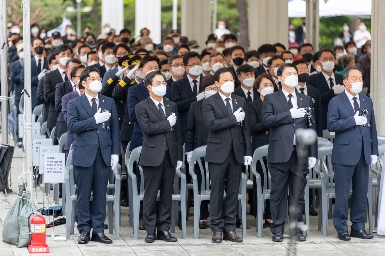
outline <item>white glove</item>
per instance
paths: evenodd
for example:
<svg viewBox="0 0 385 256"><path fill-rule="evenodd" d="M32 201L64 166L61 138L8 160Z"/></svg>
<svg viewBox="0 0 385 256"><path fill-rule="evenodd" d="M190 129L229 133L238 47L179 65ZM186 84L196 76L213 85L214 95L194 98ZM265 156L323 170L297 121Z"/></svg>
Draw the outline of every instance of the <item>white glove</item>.
<svg viewBox="0 0 385 256"><path fill-rule="evenodd" d="M102 123L106 121L110 118L111 114L112 113L106 112L102 112L101 114L101 109L99 108L97 112L96 112L94 116L95 118L96 124L98 124Z"/></svg>
<svg viewBox="0 0 385 256"><path fill-rule="evenodd" d="M130 70L128 74L126 76L130 78L139 67L140 66L135 66L134 68Z"/></svg>
<svg viewBox="0 0 385 256"><path fill-rule="evenodd" d="M357 111L354 117L356 125L363 125L367 124L367 117L361 116L359 116L359 111Z"/></svg>
<svg viewBox="0 0 385 256"><path fill-rule="evenodd" d="M180 169L182 166L182 161L179 161L178 159L176 169Z"/></svg>
<svg viewBox="0 0 385 256"><path fill-rule="evenodd" d="M244 165L250 165L252 161L252 157L250 156L244 156Z"/></svg>
<svg viewBox="0 0 385 256"><path fill-rule="evenodd" d="M191 151L189 152L187 152L185 153L187 158L187 162L190 163L192 155L193 152Z"/></svg>
<svg viewBox="0 0 385 256"><path fill-rule="evenodd" d="M113 168L114 170L117 165L119 161L119 156L115 154L112 154L111 157L111 164L112 170Z"/></svg>
<svg viewBox="0 0 385 256"><path fill-rule="evenodd" d="M242 122L244 120L245 116L245 112L243 112L242 108L239 108L238 110L233 113L236 118L237 122Z"/></svg>
<svg viewBox="0 0 385 256"><path fill-rule="evenodd" d="M305 108L292 108L289 110L293 119L296 119L301 118L305 116L306 112Z"/></svg>
<svg viewBox="0 0 385 256"><path fill-rule="evenodd" d="M38 76L38 80L40 80L44 77L46 73L46 69L43 69Z"/></svg>
<svg viewBox="0 0 385 256"><path fill-rule="evenodd" d="M309 157L308 160L308 169L310 169L314 168L314 167L316 163L316 158L314 157Z"/></svg>
<svg viewBox="0 0 385 256"><path fill-rule="evenodd" d="M345 89L346 88L342 85L334 85L332 89L334 90L334 94L337 94L335 95L342 93Z"/></svg>
<svg viewBox="0 0 385 256"><path fill-rule="evenodd" d="M375 165L378 160L378 156L376 155L371 155L371 165Z"/></svg>
<svg viewBox="0 0 385 256"><path fill-rule="evenodd" d="M171 126L171 127L175 125L177 118L175 114L176 113L172 113L167 119L169 122Z"/></svg>
<svg viewBox="0 0 385 256"><path fill-rule="evenodd" d="M197 97L197 101L199 101L205 98L205 94L206 93L202 92L198 94Z"/></svg>
<svg viewBox="0 0 385 256"><path fill-rule="evenodd" d="M115 74L118 78L119 77L123 74L124 71L128 69L128 66L124 68L119 71Z"/></svg>

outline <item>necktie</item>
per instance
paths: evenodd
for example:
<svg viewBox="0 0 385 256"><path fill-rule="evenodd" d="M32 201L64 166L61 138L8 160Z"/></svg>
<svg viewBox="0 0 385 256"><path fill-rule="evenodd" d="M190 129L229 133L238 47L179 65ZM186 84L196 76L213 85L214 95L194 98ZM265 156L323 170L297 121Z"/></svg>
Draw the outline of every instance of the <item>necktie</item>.
<svg viewBox="0 0 385 256"><path fill-rule="evenodd" d="M290 94L287 96L289 97L288 104L290 109L294 107L293 106L291 99L293 96L294 95Z"/></svg>
<svg viewBox="0 0 385 256"><path fill-rule="evenodd" d="M160 102L158 105L158 108L162 118L162 120L166 120L165 114L162 108L162 104Z"/></svg>
<svg viewBox="0 0 385 256"><path fill-rule="evenodd" d="M354 102L353 106L354 104L354 111L356 114L357 110L359 113L360 109L359 105L357 101L357 97L353 97ZM360 116L360 113L359 114Z"/></svg>
<svg viewBox="0 0 385 256"><path fill-rule="evenodd" d="M300 88L301 93L304 94L305 94L304 89L306 88Z"/></svg>
<svg viewBox="0 0 385 256"><path fill-rule="evenodd" d="M197 80L193 80L193 85L194 83L193 88L193 92L194 96L197 96L198 89L197 91L198 87L197 89Z"/></svg>
<svg viewBox="0 0 385 256"><path fill-rule="evenodd" d="M38 65L37 66L38 72L39 74L42 70L41 69L41 59L38 59Z"/></svg>
<svg viewBox="0 0 385 256"><path fill-rule="evenodd" d="M96 98L92 98L91 100L92 102L92 110L94 114L97 112L97 107Z"/></svg>
<svg viewBox="0 0 385 256"><path fill-rule="evenodd" d="M334 86L334 82L332 78L329 78L330 86L331 90Z"/></svg>
<svg viewBox="0 0 385 256"><path fill-rule="evenodd" d="M247 102L252 102L251 92L249 92L251 91L247 92Z"/></svg>
<svg viewBox="0 0 385 256"><path fill-rule="evenodd" d="M230 98L227 98L225 99L226 103L227 104L225 104L229 114L231 116L233 113L230 103Z"/></svg>
<svg viewBox="0 0 385 256"><path fill-rule="evenodd" d="M62 74L64 75L64 79L62 80L67 81L68 79L68 78L65 72L64 70Z"/></svg>

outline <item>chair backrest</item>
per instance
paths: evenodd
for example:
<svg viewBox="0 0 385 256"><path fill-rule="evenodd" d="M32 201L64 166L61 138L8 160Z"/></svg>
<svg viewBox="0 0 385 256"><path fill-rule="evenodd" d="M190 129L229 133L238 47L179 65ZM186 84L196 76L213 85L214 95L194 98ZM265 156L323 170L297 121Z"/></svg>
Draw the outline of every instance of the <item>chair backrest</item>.
<svg viewBox="0 0 385 256"><path fill-rule="evenodd" d="M46 121L42 124L40 132L41 135L46 135L48 132L47 125L47 121Z"/></svg>
<svg viewBox="0 0 385 256"><path fill-rule="evenodd" d="M75 193L75 180L73 168L72 162L73 154L73 150L70 150L66 160L66 170L68 173L69 177L70 195L74 195Z"/></svg>
<svg viewBox="0 0 385 256"><path fill-rule="evenodd" d="M36 115L34 116L39 116L42 112L44 104L39 104L41 105L37 105L33 110L32 114Z"/></svg>
<svg viewBox="0 0 385 256"><path fill-rule="evenodd" d="M322 137L318 137L318 146L319 148L327 145L332 145L332 143L327 139Z"/></svg>
<svg viewBox="0 0 385 256"><path fill-rule="evenodd" d="M335 133L332 133L332 134L327 130L323 130L323 138L328 139L334 139L335 137Z"/></svg>
<svg viewBox="0 0 385 256"><path fill-rule="evenodd" d="M135 148L131 153L129 158L127 162L126 161L127 174L131 177L132 181L132 186L133 194L137 196L137 185L136 176L134 172L134 163L137 162L138 164L140 156L142 147L142 146ZM143 176L142 179L144 179Z"/></svg>
<svg viewBox="0 0 385 256"><path fill-rule="evenodd" d="M203 156L204 158L206 154L206 150L207 146L205 145L195 149L192 154L190 163L197 163L199 167L201 174L202 179L201 186L201 191L209 191L210 189L209 174L208 163L204 161L205 165L204 169L203 166L201 159ZM192 177L195 178L197 177L195 173L194 164L190 164L189 167L189 172Z"/></svg>
<svg viewBox="0 0 385 256"><path fill-rule="evenodd" d="M52 129L50 136L50 137L52 141L52 145L54 145L55 136L56 126Z"/></svg>
<svg viewBox="0 0 385 256"><path fill-rule="evenodd" d="M67 135L67 133L65 133L60 137L59 142L59 148L60 152L63 152L63 148L66 141Z"/></svg>
<svg viewBox="0 0 385 256"><path fill-rule="evenodd" d="M41 127L42 126L42 122L43 118L42 115L40 115L37 120L38 124L39 122Z"/></svg>
<svg viewBox="0 0 385 256"><path fill-rule="evenodd" d="M125 163L128 163L131 152L132 151L129 151L130 146L130 142L129 142L126 149L125 154L124 158L125 156Z"/></svg>
<svg viewBox="0 0 385 256"><path fill-rule="evenodd" d="M378 143L379 145L384 144L385 144L385 137L378 136Z"/></svg>
<svg viewBox="0 0 385 256"><path fill-rule="evenodd" d="M264 176L264 187L267 188L270 186L271 182L271 178L270 173L267 169L264 161L263 158L267 158L268 152L268 145L263 145L265 146L258 147L254 152L251 167L251 169L253 173L257 173L257 169L256 169L258 161L259 162L262 168Z"/></svg>
<svg viewBox="0 0 385 256"><path fill-rule="evenodd" d="M331 162L332 151L333 147L332 145L326 145L328 146L324 146L318 149L318 165L320 169L320 171L323 171L326 177L326 179L329 183L330 186L332 186L334 177L334 174Z"/></svg>

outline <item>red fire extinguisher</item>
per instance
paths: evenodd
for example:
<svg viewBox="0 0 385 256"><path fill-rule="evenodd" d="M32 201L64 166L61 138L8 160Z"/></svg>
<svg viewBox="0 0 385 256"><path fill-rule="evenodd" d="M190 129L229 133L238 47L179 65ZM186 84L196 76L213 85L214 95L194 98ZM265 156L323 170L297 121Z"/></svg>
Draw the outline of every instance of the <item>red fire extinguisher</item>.
<svg viewBox="0 0 385 256"><path fill-rule="evenodd" d="M49 253L49 248L46 243L46 222L45 218L41 215L37 213L33 213L28 217L31 218L30 222L29 221L31 238L31 243L32 244L28 245L28 249L29 253ZM32 217L31 219L32 215L36 215Z"/></svg>

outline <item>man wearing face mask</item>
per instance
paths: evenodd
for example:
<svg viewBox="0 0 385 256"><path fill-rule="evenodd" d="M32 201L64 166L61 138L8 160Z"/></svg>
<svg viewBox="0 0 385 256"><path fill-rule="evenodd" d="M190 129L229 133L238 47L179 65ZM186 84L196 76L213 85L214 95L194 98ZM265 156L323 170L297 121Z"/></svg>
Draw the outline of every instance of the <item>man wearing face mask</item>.
<svg viewBox="0 0 385 256"><path fill-rule="evenodd" d="M223 37L224 45L225 43L225 48L228 48L229 49L237 45L237 37L233 34L227 34Z"/></svg>
<svg viewBox="0 0 385 256"><path fill-rule="evenodd" d="M78 58L82 63L82 64L86 66L87 62L87 54L93 50L87 45L83 45L79 47L78 50L79 55Z"/></svg>
<svg viewBox="0 0 385 256"><path fill-rule="evenodd" d="M236 73L241 84L241 86L237 87L234 92L233 94L237 95L245 99L248 104L258 98L258 94L256 92L253 87L255 79L254 71L253 67L247 64L243 65L239 66L236 72Z"/></svg>
<svg viewBox="0 0 385 256"><path fill-rule="evenodd" d="M34 23L32 24L31 25L31 42L32 44L34 40L38 38L40 38L39 35L40 30L38 24Z"/></svg>
<svg viewBox="0 0 385 256"><path fill-rule="evenodd" d="M210 48L215 50L217 46L216 39L217 41L217 36L214 34L210 34L207 39L205 43L206 43L207 48Z"/></svg>
<svg viewBox="0 0 385 256"><path fill-rule="evenodd" d="M126 45L130 46L130 37L131 33L130 30L127 29L123 29L120 31L120 35L122 43L126 44Z"/></svg>
<svg viewBox="0 0 385 256"><path fill-rule="evenodd" d="M227 28L226 30L226 25L225 21L218 21L218 27L219 28L215 29L215 36L216 34L217 38L221 38L223 35L230 34L230 32Z"/></svg>
<svg viewBox="0 0 385 256"><path fill-rule="evenodd" d="M232 59L232 66L229 68L232 69L233 73L236 73L238 67L244 64L244 56L245 52L243 47L241 46L235 46L230 49L230 55ZM235 82L235 86L237 87L241 84L238 78L239 77L236 77Z"/></svg>
<svg viewBox="0 0 385 256"><path fill-rule="evenodd" d="M202 75L202 69L200 57L198 53L194 52L190 52L184 55L183 60L184 66L187 73L182 79L177 81L173 83L171 87L174 101L177 104L179 113L181 127L182 141L184 144L186 133L187 117L190 106L192 103L204 99L204 93L201 86Z"/></svg>
<svg viewBox="0 0 385 256"><path fill-rule="evenodd" d="M308 43L303 43L305 44L300 45L298 49L299 57L307 63L307 65L310 65L312 61L313 53L313 48L312 44Z"/></svg>
<svg viewBox="0 0 385 256"><path fill-rule="evenodd" d="M116 65L117 60L114 53L113 52L115 45L115 44L111 42L107 42L103 44L101 48L102 58L104 61L104 65L100 66L98 69L100 73L101 77L104 77L105 73L109 71L110 69L114 69Z"/></svg>
<svg viewBox="0 0 385 256"><path fill-rule="evenodd" d="M214 52L216 53L211 54L209 58L209 65L211 69L210 75L211 73L212 75L219 69L225 67L225 63L223 54L219 52Z"/></svg>
<svg viewBox="0 0 385 256"><path fill-rule="evenodd" d="M185 70L183 62L183 57L179 55L173 55L168 59L168 63L170 67L171 75L171 76L167 81L167 86L171 88L172 83L174 82L182 79L185 73Z"/></svg>
<svg viewBox="0 0 385 256"><path fill-rule="evenodd" d="M229 68L221 68L215 72L215 83L218 89L218 93L204 100L202 108L205 122L209 130L207 141L207 146L205 159L208 163L211 180L216 181L211 183L210 206L210 217L211 221L210 226L213 233L212 240L213 243L221 243L223 239L238 243L244 241L235 233L236 223L236 213L238 202L238 196L241 174L243 165L250 165L252 160L249 120L247 113L247 104L245 99L233 94L234 90L234 75ZM227 198L223 199L224 190Z"/></svg>
<svg viewBox="0 0 385 256"><path fill-rule="evenodd" d="M279 80L278 81L278 76L277 72L280 66L281 66L285 63L282 57L278 56L273 56L268 62L268 72L272 77L278 89L281 89L282 87Z"/></svg>
<svg viewBox="0 0 385 256"><path fill-rule="evenodd" d="M254 69L258 67L259 67L260 64L259 59L259 55L257 51L256 50L252 50L245 53L245 60L247 64L251 65Z"/></svg>
<svg viewBox="0 0 385 256"><path fill-rule="evenodd" d="M365 230L365 216L368 188L368 182L370 169L370 165L376 164L378 157L378 142L375 118L372 100L368 97L360 93L363 87L361 71L355 67L347 67L344 71L343 78L343 82L345 86L345 91L332 99L329 104L329 111L327 115L327 126L328 130L335 133L335 137L332 157L332 161L334 170L335 192L335 205L333 215L333 224L338 234L338 238L343 241L348 241L353 237L364 239L372 239L374 235L368 234ZM352 223L350 236L348 232L348 203L349 197L351 202L350 220ZM351 196L350 191L354 191Z"/></svg>
<svg viewBox="0 0 385 256"><path fill-rule="evenodd" d="M304 191L306 184L306 177L308 170L315 166L317 154L317 142L312 145L306 146L302 145L306 150L306 155L302 156L297 153L297 148L298 142L295 135L297 129L305 129L310 128L315 129L315 124L309 124L305 108L309 107L313 109L311 97L296 92L296 87L298 84L298 70L296 66L292 64L283 64L278 70L278 78L282 86L282 90L265 96L263 104L262 115L262 120L263 126L270 127L270 136L268 154L267 158L271 180L270 209L273 222L270 226L273 242L282 242L286 217L288 212L287 206L288 190L289 188L289 205L296 206L298 210L294 217L298 223L303 222L302 211L304 208ZM306 238L300 228L296 228L295 235L297 241L306 241ZM294 195L300 195L295 199Z"/></svg>
<svg viewBox="0 0 385 256"><path fill-rule="evenodd" d="M100 76L97 69L93 67L88 67L80 76L86 93L68 102L67 117L68 131L75 135L75 139L73 143L73 157L72 162L76 176L77 194L76 210L77 222L77 227L80 234L78 240L78 244L87 244L90 240L110 245L113 241L104 235L104 221L106 217L106 199L108 178L111 168L114 169L118 163L120 152L119 123L115 104L112 99L103 95L99 94L102 87ZM92 209L89 200L92 191L93 196ZM92 228L92 238L89 237Z"/></svg>
<svg viewBox="0 0 385 256"><path fill-rule="evenodd" d="M53 32L50 39L48 39L51 44L52 44L52 48L47 50L49 53L55 51L55 49L62 45L63 43L63 42L60 32L54 31L56 32ZM47 41L46 44L48 43Z"/></svg>
<svg viewBox="0 0 385 256"><path fill-rule="evenodd" d="M318 74L313 75L308 78L307 83L308 86L312 86L318 90L321 94L322 108L322 118L323 130L327 129L327 117L329 101L334 97L344 91L344 87L342 84L342 76L338 74L334 74L333 71L335 64L334 60L335 60L334 52L329 49L324 49L319 52L319 59L322 64L322 72Z"/></svg>
<svg viewBox="0 0 385 256"><path fill-rule="evenodd" d="M71 59L72 55L72 49L67 45L60 45L55 51L56 56L55 57L59 64L58 68L48 73L44 77L44 89L43 87L45 102L50 104L48 117L47 124L47 128L51 131L55 127L59 113L55 107L55 95L56 85L65 81L69 79L68 78L65 71L67 62Z"/></svg>
<svg viewBox="0 0 385 256"><path fill-rule="evenodd" d="M130 52L130 48L125 44L120 43L120 44L115 45L114 49L113 50L113 54L115 55L115 59L116 63L123 57L128 55ZM111 69L110 69L104 74L103 79L103 88L106 84L106 83L110 77L111 78L114 75L119 71L121 71L122 67L121 68L118 64L115 68ZM111 60L112 61L112 57L109 57Z"/></svg>
<svg viewBox="0 0 385 256"><path fill-rule="evenodd" d="M173 55L174 53L174 42L172 37L165 37L163 41L163 49L167 54L169 57Z"/></svg>
<svg viewBox="0 0 385 256"><path fill-rule="evenodd" d="M256 68L255 69L255 77L257 77L262 74L265 73L267 73L268 67L268 61L273 57L276 55L276 51L277 51L276 47L271 44L262 44L258 49L258 53L260 57L260 65Z"/></svg>

